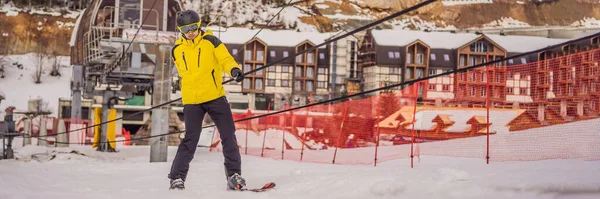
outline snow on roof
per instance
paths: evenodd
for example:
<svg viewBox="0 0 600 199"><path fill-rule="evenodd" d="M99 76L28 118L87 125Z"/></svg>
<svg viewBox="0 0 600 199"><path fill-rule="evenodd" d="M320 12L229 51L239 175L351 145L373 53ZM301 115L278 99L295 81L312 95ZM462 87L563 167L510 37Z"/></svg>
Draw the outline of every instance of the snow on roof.
<svg viewBox="0 0 600 199"><path fill-rule="evenodd" d="M579 34L575 35L575 38L572 39L578 38L585 37L593 35L597 35L600 34L600 31L598 30L588 30L591 32L585 31Z"/></svg>
<svg viewBox="0 0 600 199"><path fill-rule="evenodd" d="M476 39L481 36L473 33L461 33L439 32L430 32L406 30L373 30L372 33L374 40L380 45L404 46L417 40L421 40L432 48L450 49L454 49L464 45ZM527 36L507 35L505 36L493 34L486 34L486 36L509 52L527 52L568 41L567 39L556 39L533 36Z"/></svg>
<svg viewBox="0 0 600 199"><path fill-rule="evenodd" d="M502 47L508 52L517 52L519 53L532 51L536 50L550 46L568 41L568 39L557 39L541 37L533 36L528 36L506 35L506 36L491 34L487 34L486 36L496 43Z"/></svg>
<svg viewBox="0 0 600 199"><path fill-rule="evenodd" d="M381 30L373 29L372 34L375 41L380 45L399 46L403 46L411 43L417 40L421 40L432 48L451 49L457 48L469 42L474 40L481 36L476 34L464 33L434 32L415 31L409 30Z"/></svg>
<svg viewBox="0 0 600 199"><path fill-rule="evenodd" d="M79 26L80 22L83 17L83 13L85 13L86 9L83 9L80 13L82 14L78 16L76 21L75 26L72 31L71 37L69 43L69 44L71 47L75 45L76 38L77 34L78 29L79 31Z"/></svg>
<svg viewBox="0 0 600 199"><path fill-rule="evenodd" d="M424 130L429 130L436 125L432 120L439 115L448 115L450 120L455 122L454 124L446 129L446 132L464 132L470 129L471 125L467 123L471 118L476 117L476 119L485 118L487 109L483 108L467 108L463 109L451 108L423 108L416 113L416 118L415 129ZM490 128L490 132L505 133L509 131L506 125L520 114L525 111L521 109L490 109L489 116L491 125ZM412 111L411 107L406 107L411 109L408 111Z"/></svg>
<svg viewBox="0 0 600 199"><path fill-rule="evenodd" d="M307 40L311 42L316 45L323 43L326 39L330 38L333 33L305 32L299 32L292 30L274 30L264 29L258 33L260 29L256 29L240 28L234 27L236 28L229 28L225 31L221 32L214 32L224 43L237 44L244 44L252 39L255 34L257 39L258 38L263 41L270 46L286 46L293 47ZM214 28L210 30L217 31Z"/></svg>

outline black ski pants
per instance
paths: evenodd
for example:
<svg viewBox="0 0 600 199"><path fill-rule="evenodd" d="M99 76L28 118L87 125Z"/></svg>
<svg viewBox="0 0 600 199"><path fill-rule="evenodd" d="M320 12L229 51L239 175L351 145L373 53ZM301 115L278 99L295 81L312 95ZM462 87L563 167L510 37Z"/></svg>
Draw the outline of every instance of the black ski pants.
<svg viewBox="0 0 600 199"><path fill-rule="evenodd" d="M200 104L190 104L184 105L185 128L186 132L184 138L178 147L177 153L173 161L170 173L168 176L171 180L180 178L185 181L189 169L189 165L194 156L202 129L202 122L206 112L214 122L220 134L221 143L223 147L224 163L226 175L229 176L235 173L241 174L241 158L235 134L235 125L233 121L232 113L228 102L225 97L221 97L214 100Z"/></svg>

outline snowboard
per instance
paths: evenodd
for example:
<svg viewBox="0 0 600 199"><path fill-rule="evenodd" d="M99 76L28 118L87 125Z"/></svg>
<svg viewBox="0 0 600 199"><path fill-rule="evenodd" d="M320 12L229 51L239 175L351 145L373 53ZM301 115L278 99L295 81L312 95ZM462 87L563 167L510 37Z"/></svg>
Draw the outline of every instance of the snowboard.
<svg viewBox="0 0 600 199"><path fill-rule="evenodd" d="M273 182L267 182L263 187L259 188L248 188L244 187L244 188L237 190L233 190L236 191L243 191L260 192L264 192L272 189L277 185Z"/></svg>

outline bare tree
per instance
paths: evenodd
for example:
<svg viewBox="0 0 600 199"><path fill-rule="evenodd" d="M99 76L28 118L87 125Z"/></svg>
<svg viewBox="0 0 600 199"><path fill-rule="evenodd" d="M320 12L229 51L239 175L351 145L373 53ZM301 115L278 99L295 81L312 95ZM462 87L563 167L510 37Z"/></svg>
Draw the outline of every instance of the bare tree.
<svg viewBox="0 0 600 199"><path fill-rule="evenodd" d="M32 100L35 103L33 104L35 108L33 109L36 109L32 111L34 111L36 115L47 115L52 114L53 110L53 108L51 107L49 102L40 97L36 98L38 99Z"/></svg>
<svg viewBox="0 0 600 199"><path fill-rule="evenodd" d="M36 68L36 70L32 73L32 77L35 83L37 84L41 83L41 77L44 71L43 67L46 61L51 53L49 53L48 46L49 42L47 38L52 38L43 36L45 32L43 29L43 22L39 22L30 24L28 28L30 33L32 34L33 39L36 43L36 46L32 55Z"/></svg>
<svg viewBox="0 0 600 199"><path fill-rule="evenodd" d="M38 42L38 47L36 47L35 53L31 55L34 61L36 68L34 72L32 73L32 77L34 81L34 83L39 84L42 82L41 77L44 71L43 69L43 65L45 64L47 57L48 59L48 54L47 54L43 52L44 48L41 44L40 46Z"/></svg>
<svg viewBox="0 0 600 199"><path fill-rule="evenodd" d="M53 60L52 68L51 69L50 76L61 76L60 71L59 72L60 66L61 58L58 54L57 50L54 50L50 55L50 59Z"/></svg>

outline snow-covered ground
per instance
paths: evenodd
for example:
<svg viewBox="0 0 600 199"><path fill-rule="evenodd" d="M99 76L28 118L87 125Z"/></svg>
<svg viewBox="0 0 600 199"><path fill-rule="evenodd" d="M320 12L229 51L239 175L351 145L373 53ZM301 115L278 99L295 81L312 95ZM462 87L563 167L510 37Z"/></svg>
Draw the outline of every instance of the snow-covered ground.
<svg viewBox="0 0 600 199"><path fill-rule="evenodd" d="M53 112L52 116L57 116L59 97L70 98L71 94L70 87L70 81L72 74L72 70L70 64L70 57L59 56L61 66L59 70L61 76L54 77L49 75L54 61L45 59L43 66L44 72L41 77L42 84L35 84L31 76L35 72L37 65L34 53L7 56L8 60L5 64L4 71L5 78L0 78L0 89L6 95L6 99L0 103L0 115L3 119L3 113L6 107L10 106L14 106L18 109L15 111L27 111L28 105L28 100L33 99L40 98L48 102L48 106ZM13 65L16 61L23 66L21 70L17 65Z"/></svg>
<svg viewBox="0 0 600 199"><path fill-rule="evenodd" d="M169 191L167 177L176 148L170 146L167 162L149 163L149 146L120 147L118 153L106 153L98 152L88 147L75 146L71 148L50 148L35 146L27 146L16 150L17 160L0 160L0 172L2 176L0 183L0 198L86 198L90 199L111 198L143 199L154 198L318 198L485 198L600 198L600 161L568 160L552 160L529 162L507 162L486 164L482 159L456 158L431 156L422 156L420 162L415 162L415 167L411 169L408 159L393 160L373 166L357 166L305 163L293 161L269 159L242 155L243 174L249 187L261 186L264 182L273 181L278 185L273 191L262 193L230 192L225 190L222 157L221 152L209 152L204 148L199 148L191 165L185 191Z"/></svg>

